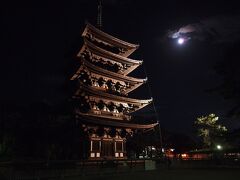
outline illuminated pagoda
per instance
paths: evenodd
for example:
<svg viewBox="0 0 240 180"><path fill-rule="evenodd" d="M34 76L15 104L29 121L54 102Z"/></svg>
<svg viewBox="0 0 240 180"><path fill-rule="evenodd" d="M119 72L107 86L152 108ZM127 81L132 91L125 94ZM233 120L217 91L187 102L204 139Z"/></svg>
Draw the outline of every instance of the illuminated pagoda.
<svg viewBox="0 0 240 180"><path fill-rule="evenodd" d="M152 99L142 100L127 97L129 93L145 83L148 79L138 79L127 75L143 63L141 60L136 60L128 58L139 46L139 45L129 43L112 36L108 34L88 23L87 23L82 35L84 43L76 58L80 62L80 66L76 72L70 79L77 82L77 88L74 95L72 97L74 104L74 111L76 119L81 127L82 134L81 145L81 153L83 154L83 158L92 159L122 159L127 157L126 150L126 142L129 137L133 136L135 130L146 130L154 128L157 124L139 124L131 123L132 119L130 114L148 105L152 102Z"/></svg>

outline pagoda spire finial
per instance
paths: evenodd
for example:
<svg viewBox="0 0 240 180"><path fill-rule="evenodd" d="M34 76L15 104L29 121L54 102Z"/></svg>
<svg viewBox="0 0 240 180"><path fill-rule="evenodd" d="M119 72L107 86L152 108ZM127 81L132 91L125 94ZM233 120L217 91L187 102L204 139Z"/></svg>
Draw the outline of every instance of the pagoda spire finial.
<svg viewBox="0 0 240 180"><path fill-rule="evenodd" d="M102 0L98 0L98 12L97 21L97 25L99 29L102 29Z"/></svg>

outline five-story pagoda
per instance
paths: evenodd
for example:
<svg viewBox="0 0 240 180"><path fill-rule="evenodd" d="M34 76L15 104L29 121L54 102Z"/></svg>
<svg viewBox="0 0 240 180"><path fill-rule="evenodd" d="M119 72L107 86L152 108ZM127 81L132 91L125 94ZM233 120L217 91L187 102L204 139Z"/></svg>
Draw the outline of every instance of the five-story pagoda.
<svg viewBox="0 0 240 180"><path fill-rule="evenodd" d="M139 129L143 130L153 128L158 124L139 124L131 123L131 113L136 111L144 107L152 102L152 99L144 100L129 98L128 94L135 89L145 83L147 79L138 79L127 75L143 63L141 61L128 58L139 46L139 45L129 43L112 36L88 23L87 24L82 34L84 43L77 56L80 63L80 66L76 73L70 78L78 83L78 87L73 97L75 116L81 127L82 132L81 145L81 153L83 158L92 159L115 159L126 158L126 140L133 135L133 131Z"/></svg>

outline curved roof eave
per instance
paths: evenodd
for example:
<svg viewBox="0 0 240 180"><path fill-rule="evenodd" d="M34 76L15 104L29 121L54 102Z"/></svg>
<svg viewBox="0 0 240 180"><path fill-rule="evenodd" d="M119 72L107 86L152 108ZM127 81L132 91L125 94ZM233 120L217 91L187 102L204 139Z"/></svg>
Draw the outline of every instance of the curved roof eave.
<svg viewBox="0 0 240 180"><path fill-rule="evenodd" d="M92 53L94 54L98 54L99 56L101 55L106 58L111 58L113 60L124 63L129 64L141 65L143 61L141 60L137 60L125 57L118 54L116 54L101 48L95 45L91 42L85 38L84 39L84 45L86 45L90 50L93 49Z"/></svg>
<svg viewBox="0 0 240 180"><path fill-rule="evenodd" d="M112 121L104 119L99 119L99 118L97 119L89 117L83 116L78 116L77 118L83 121L85 121L89 123L100 125L106 125L110 126L126 128L139 129L145 129L154 128L157 124L158 126L158 123L148 124L136 124L124 122L114 121Z"/></svg>
<svg viewBox="0 0 240 180"><path fill-rule="evenodd" d="M82 32L82 36L85 36L88 30L89 30L95 34L96 34L103 38L103 40L107 41L108 43L112 43L121 47L129 49L129 50L136 49L139 47L139 44L135 44L124 41L111 35L100 30L89 23L85 23L87 24L83 33Z"/></svg>

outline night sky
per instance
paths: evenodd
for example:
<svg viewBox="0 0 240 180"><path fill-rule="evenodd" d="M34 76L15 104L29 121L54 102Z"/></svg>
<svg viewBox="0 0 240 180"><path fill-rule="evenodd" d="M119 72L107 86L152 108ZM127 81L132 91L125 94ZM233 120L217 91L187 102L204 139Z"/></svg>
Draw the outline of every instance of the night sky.
<svg viewBox="0 0 240 180"><path fill-rule="evenodd" d="M121 39L134 43L140 43L140 48L130 56L135 59L143 59L152 93L162 126L172 131L193 133L193 122L197 117L211 113L216 113L228 125L229 118L225 117L225 114L231 106L231 102L224 100L218 93L209 93L208 90L217 86L221 81L221 77L214 70L214 64L224 58L225 48L234 41L239 39L238 34L240 27L238 19L240 15L238 1L193 1L189 3L171 0L163 1L111 0L103 0L103 30ZM61 3L57 1L33 3L26 2L8 3L1 7L1 42L2 46L1 57L1 104L9 104L28 105L34 102L45 102L51 105L63 103L70 97L67 91L67 82L78 66L74 57L83 44L81 36L86 20L95 25L97 14L97 0L80 0L70 2ZM174 31L189 24L197 24L205 27L196 32L195 38L190 39L185 45L179 46L174 39L167 37L168 31ZM146 85L138 89L129 96L145 99L152 97ZM144 78L145 74L142 66L130 75L137 77ZM153 114L152 105L138 113L144 115L149 115ZM213 29L218 35L209 37L208 29ZM221 27L227 23L227 28Z"/></svg>

